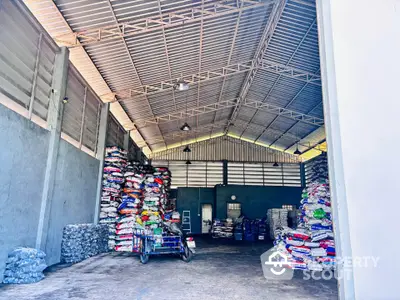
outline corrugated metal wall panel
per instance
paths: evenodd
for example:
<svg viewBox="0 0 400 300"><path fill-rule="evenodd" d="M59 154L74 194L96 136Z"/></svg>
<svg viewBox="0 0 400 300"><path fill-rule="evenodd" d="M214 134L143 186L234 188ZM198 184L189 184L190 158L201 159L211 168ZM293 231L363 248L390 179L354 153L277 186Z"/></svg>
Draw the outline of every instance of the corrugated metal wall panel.
<svg viewBox="0 0 400 300"><path fill-rule="evenodd" d="M300 187L301 185L300 164L292 164L282 163L278 166L274 166L270 163L246 163L228 162L228 184L252 185L267 186L293 186Z"/></svg>
<svg viewBox="0 0 400 300"><path fill-rule="evenodd" d="M297 156L271 149L227 136L225 136L216 138L191 144L190 145L192 152L188 154L183 152L184 146L151 154L149 158L156 160L186 160L188 159L196 161L220 161L225 160L243 162L263 162L294 163L299 162Z"/></svg>
<svg viewBox="0 0 400 300"><path fill-rule="evenodd" d="M52 39L37 21L29 12L22 8L18 1L4 0L0 2L0 25L1 29L0 40L0 93L4 94L12 103L2 103L36 122L37 118L41 120L38 124L44 127L46 123L50 96L55 56L59 49Z"/></svg>
<svg viewBox="0 0 400 300"><path fill-rule="evenodd" d="M223 184L223 166L222 162L213 162L197 161L193 161L191 165L186 165L185 161L178 161L156 160L157 161L152 161L152 165L156 167L169 167L171 174L171 188L184 187L213 187L218 184Z"/></svg>
<svg viewBox="0 0 400 300"><path fill-rule="evenodd" d="M281 164L277 167L270 163L256 163L228 162L228 184L237 185L277 186L286 186L301 187L300 164L295 163ZM192 161L190 165L186 165L185 161L152 160L152 166L165 166L169 167L172 175L172 185L174 188L179 187L213 187L218 184L223 184L223 162Z"/></svg>
<svg viewBox="0 0 400 300"><path fill-rule="evenodd" d="M68 101L64 106L64 113L62 123L62 136L67 140L79 148L84 150L93 155L96 151L100 118L100 113L103 103L97 95L93 91L74 66L70 63L69 65L68 74L66 96Z"/></svg>
<svg viewBox="0 0 400 300"><path fill-rule="evenodd" d="M126 133L126 132L116 119L110 114L109 116L108 123L108 127L106 143L107 146L117 146L121 148L124 148L124 137Z"/></svg>

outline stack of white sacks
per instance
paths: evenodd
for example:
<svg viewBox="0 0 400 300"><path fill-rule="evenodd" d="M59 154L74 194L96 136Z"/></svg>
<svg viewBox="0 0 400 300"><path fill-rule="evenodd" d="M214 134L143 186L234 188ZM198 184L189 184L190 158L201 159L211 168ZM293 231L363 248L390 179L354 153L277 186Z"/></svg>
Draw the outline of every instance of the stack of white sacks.
<svg viewBox="0 0 400 300"><path fill-rule="evenodd" d="M115 245L116 231L116 219L118 216L118 207L121 201L121 193L124 182L124 172L127 162L127 152L115 146L113 147L107 147L106 150L104 165L103 181L101 205L100 216L100 223L109 225L109 249L114 249Z"/></svg>
<svg viewBox="0 0 400 300"><path fill-rule="evenodd" d="M335 261L335 246L332 223L329 184L323 180L321 181L312 183L303 191L300 209L301 211L298 228L294 230L287 227L282 228L276 232L276 237L275 244L276 250L287 256L293 268L298 269L320 271L333 268Z"/></svg>
<svg viewBox="0 0 400 300"><path fill-rule="evenodd" d="M288 227L288 210L286 209L282 209L275 208L271 209L268 209L267 214L267 221L269 225L270 231L270 238L273 239L275 238L275 232L280 228L284 227Z"/></svg>

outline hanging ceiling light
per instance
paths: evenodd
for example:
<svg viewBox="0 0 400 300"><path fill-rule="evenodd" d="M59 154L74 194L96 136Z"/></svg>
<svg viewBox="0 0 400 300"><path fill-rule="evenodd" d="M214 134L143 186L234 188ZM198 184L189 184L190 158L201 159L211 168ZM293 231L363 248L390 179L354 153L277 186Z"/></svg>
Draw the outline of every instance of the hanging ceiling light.
<svg viewBox="0 0 400 300"><path fill-rule="evenodd" d="M191 129L191 128L186 121L180 128L180 130L185 131L190 131Z"/></svg>
<svg viewBox="0 0 400 300"><path fill-rule="evenodd" d="M299 151L298 146L297 147L293 154L297 155L301 155L302 153Z"/></svg>
<svg viewBox="0 0 400 300"><path fill-rule="evenodd" d="M174 87L175 89L180 91L184 91L188 90L190 86L189 85L187 82L182 79L179 79L176 83Z"/></svg>
<svg viewBox="0 0 400 300"><path fill-rule="evenodd" d="M191 163L190 159L189 161L188 159L186 162L186 165L190 165Z"/></svg>
<svg viewBox="0 0 400 300"><path fill-rule="evenodd" d="M191 152L191 150L188 145L183 149L183 152L187 153Z"/></svg>
<svg viewBox="0 0 400 300"><path fill-rule="evenodd" d="M279 167L279 165L276 161L273 165L273 167Z"/></svg>

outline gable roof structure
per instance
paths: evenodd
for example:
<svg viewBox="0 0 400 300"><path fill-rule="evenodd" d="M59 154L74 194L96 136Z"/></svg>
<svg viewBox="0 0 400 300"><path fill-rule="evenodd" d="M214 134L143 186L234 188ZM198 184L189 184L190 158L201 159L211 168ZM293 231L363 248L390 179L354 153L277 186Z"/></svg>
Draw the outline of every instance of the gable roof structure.
<svg viewBox="0 0 400 300"><path fill-rule="evenodd" d="M317 132L324 141L323 118L316 11L314 0L247 0L231 1L201 0L153 0L149 1L105 0L98 1L86 0L23 0L32 12L58 44L70 47L71 60L96 93L106 102L111 102L111 111L140 147L148 154L168 149L183 141L179 127L187 121L193 130L186 135L188 144L190 140L224 135L229 135L264 146L292 153L298 143L302 144L304 153L316 143L307 139ZM191 87L186 91L178 91L173 88L178 79L184 79Z"/></svg>

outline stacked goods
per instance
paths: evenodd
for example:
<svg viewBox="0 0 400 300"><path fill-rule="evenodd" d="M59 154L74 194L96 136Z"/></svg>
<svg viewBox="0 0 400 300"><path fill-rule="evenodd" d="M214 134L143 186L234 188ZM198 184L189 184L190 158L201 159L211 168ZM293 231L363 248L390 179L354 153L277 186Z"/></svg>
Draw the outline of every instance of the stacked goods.
<svg viewBox="0 0 400 300"><path fill-rule="evenodd" d="M243 230L244 240L249 241L254 241L257 239L258 235L258 221L256 220L244 219L243 224Z"/></svg>
<svg viewBox="0 0 400 300"><path fill-rule="evenodd" d="M115 245L116 219L118 217L117 208L121 201L121 192L124 182L124 172L127 162L127 152L115 146L113 147L107 147L105 156L104 165L103 181L101 205L100 216L100 223L109 225L109 249L113 249Z"/></svg>
<svg viewBox="0 0 400 300"><path fill-rule="evenodd" d="M259 221L258 226L258 240L265 240L267 236L267 220L265 216L264 218Z"/></svg>
<svg viewBox="0 0 400 300"><path fill-rule="evenodd" d="M95 255L102 253L107 252L108 248L108 237L109 233L108 226L99 224L100 225L90 224L75 224L73 225L68 225L64 227L61 248L61 261L67 263L76 263Z"/></svg>
<svg viewBox="0 0 400 300"><path fill-rule="evenodd" d="M243 240L243 225L244 217L240 217L235 220L234 231L234 236L235 240Z"/></svg>
<svg viewBox="0 0 400 300"><path fill-rule="evenodd" d="M287 227L288 225L288 210L286 209L282 209L274 208L272 209L268 209L267 214L267 218L270 230L270 238L273 240L275 238L277 229L283 227Z"/></svg>
<svg viewBox="0 0 400 300"><path fill-rule="evenodd" d="M145 174L144 190L143 210L141 214L141 219L146 229L150 232L157 233L159 236L163 221L165 218L165 211L168 205L168 193L170 189L171 179L171 175L169 169L165 167L155 167L155 168L148 166L146 176ZM172 212L168 218L176 220L180 218L179 214Z"/></svg>
<svg viewBox="0 0 400 300"><path fill-rule="evenodd" d="M323 153L310 162L307 162L306 166L307 172L307 178L308 182L313 182L317 181L326 180L328 179L328 161L326 153Z"/></svg>
<svg viewBox="0 0 400 300"><path fill-rule="evenodd" d="M143 229L140 217L142 210L144 173L141 166L129 162L126 167L124 175L125 183L122 195L121 203L118 207L118 212L119 216L117 219L116 225L115 251L134 252L138 252L140 245L140 238L137 231Z"/></svg>
<svg viewBox="0 0 400 300"><path fill-rule="evenodd" d="M174 223L180 223L180 216L179 212L170 210L169 210L165 212L164 216L164 220L167 221Z"/></svg>
<svg viewBox="0 0 400 300"><path fill-rule="evenodd" d="M144 183L144 193L143 210L141 214L141 219L145 227L151 231L155 229L160 227L162 221L161 216L163 212L162 209L162 201L164 201L165 194L164 183L162 179L158 176L154 175L155 171L153 168L148 168Z"/></svg>
<svg viewBox="0 0 400 300"><path fill-rule="evenodd" d="M47 266L44 259L46 255L45 253L39 250L31 248L24 248L20 247L11 252L8 256L6 263L6 269L4 275L3 283L10 284L22 284L38 282L44 278L43 271Z"/></svg>
<svg viewBox="0 0 400 300"><path fill-rule="evenodd" d="M282 252L289 258L293 268L298 269L320 271L327 269L331 269L334 265L335 259L335 245L333 237L333 232L331 216L331 210L329 186L327 183L313 182L303 191L301 203L301 214L298 228L295 230L288 228L282 228L275 242L278 251Z"/></svg>
<svg viewBox="0 0 400 300"><path fill-rule="evenodd" d="M217 219L216 218L213 222L211 231L213 239L214 238L229 238L233 237L233 229L234 227L232 218L228 218L224 221Z"/></svg>

